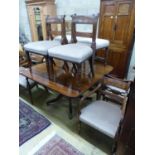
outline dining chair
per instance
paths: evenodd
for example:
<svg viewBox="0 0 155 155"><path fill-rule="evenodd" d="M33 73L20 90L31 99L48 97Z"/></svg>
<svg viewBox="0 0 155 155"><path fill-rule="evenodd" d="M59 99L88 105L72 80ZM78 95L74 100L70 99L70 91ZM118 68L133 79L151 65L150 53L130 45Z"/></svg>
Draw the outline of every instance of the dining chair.
<svg viewBox="0 0 155 155"><path fill-rule="evenodd" d="M97 60L103 62L104 62L105 66L107 64L108 58L108 54L109 50L110 42L108 39L98 38L96 38L96 49L95 60ZM89 37L84 37L78 36L76 37L77 41L77 42L85 44L91 46L92 39ZM104 51L104 56L98 56L97 53L98 51L102 50ZM70 42L71 44L71 35L67 34L66 36L69 44ZM59 35L55 37L54 40L60 40L61 38L61 36Z"/></svg>
<svg viewBox="0 0 155 155"><path fill-rule="evenodd" d="M98 15L88 16L76 15L72 15L71 32L71 43L66 45L54 47L55 48L50 48L48 51L49 59L50 63L48 64L52 64L53 58L59 59L64 61L67 62L71 62L73 65L77 70L76 75L78 75L78 77L81 77L81 72L82 64L86 61L88 60L89 62L91 73L93 77L94 75L94 70L93 66L95 53L96 49L96 33L97 29ZM78 32L76 28L76 26L79 24L88 24L93 26L92 30L93 31L89 33L87 32ZM90 41L91 46L85 44L79 43L76 37L77 36L87 37L91 38L91 43ZM52 65L50 70L52 75L54 75Z"/></svg>
<svg viewBox="0 0 155 155"><path fill-rule="evenodd" d="M61 16L57 16L55 17L47 16L46 21L47 36L47 40L31 42L24 45L24 48L26 52L29 63L30 69L31 69L32 64L31 60L30 53L32 53L44 56L46 61L47 70L49 73L48 69L49 71L48 54L48 49L52 48L56 46L58 46L62 44L67 44L68 42L66 38L65 23L65 15ZM54 31L52 31L52 25L55 24L61 24L61 32L57 34L59 34L60 35L61 33L61 40L56 40L52 39L55 37L53 35Z"/></svg>
<svg viewBox="0 0 155 155"><path fill-rule="evenodd" d="M103 84L101 83L91 91L85 94L81 99L79 105L78 113L79 127L79 131L80 133L81 126L81 122L82 122L88 125L102 133L110 137L114 140L113 143L112 152L114 152L115 148L116 148L118 135L121 127L121 123L123 119L126 107L130 86L130 82L107 77L104 77ZM102 94L104 97L91 102L92 103L87 104L87 106L84 106L85 100L88 96L89 97L95 93L99 93L101 98ZM107 87L111 87L108 90Z"/></svg>

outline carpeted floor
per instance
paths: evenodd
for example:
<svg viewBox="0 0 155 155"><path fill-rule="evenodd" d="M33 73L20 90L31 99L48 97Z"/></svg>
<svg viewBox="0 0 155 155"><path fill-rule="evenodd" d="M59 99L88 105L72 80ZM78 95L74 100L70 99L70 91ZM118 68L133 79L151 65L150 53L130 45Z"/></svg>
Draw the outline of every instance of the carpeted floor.
<svg viewBox="0 0 155 155"><path fill-rule="evenodd" d="M72 120L71 121L68 117L68 100L65 98L63 98L57 102L56 102L49 106L46 105L46 101L56 96L56 93L48 93L43 89L34 87L32 90L33 99L34 101L34 105L47 114L48 118L49 119L60 127L67 131L68 133L71 131L77 134L78 134L77 127L77 117L76 112L78 100L74 100L73 105L73 114L74 116ZM94 145L98 148L104 151L105 153L110 154L111 149L112 145L112 139L92 128L84 124L82 124L80 136L86 140L90 143ZM20 94L19 92L20 97L21 97L29 102L29 98L28 91L20 87Z"/></svg>

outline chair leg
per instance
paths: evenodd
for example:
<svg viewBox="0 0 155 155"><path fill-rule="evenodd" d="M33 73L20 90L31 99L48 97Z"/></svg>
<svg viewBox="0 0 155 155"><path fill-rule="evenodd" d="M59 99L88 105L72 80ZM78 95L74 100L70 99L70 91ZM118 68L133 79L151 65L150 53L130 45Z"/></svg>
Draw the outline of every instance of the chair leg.
<svg viewBox="0 0 155 155"><path fill-rule="evenodd" d="M72 63L73 67L72 65L71 73L75 76L77 73L77 68L76 64Z"/></svg>
<svg viewBox="0 0 155 155"><path fill-rule="evenodd" d="M111 154L114 155L116 151L117 147L117 142L115 140L112 146Z"/></svg>
<svg viewBox="0 0 155 155"><path fill-rule="evenodd" d="M28 63L28 65L31 72L32 70L31 66L32 68L32 63L29 51L25 51L27 57Z"/></svg>
<svg viewBox="0 0 155 155"><path fill-rule="evenodd" d="M26 76L28 90L30 98L30 101L33 105L33 100L31 90L31 88L27 77Z"/></svg>
<svg viewBox="0 0 155 155"><path fill-rule="evenodd" d="M48 56L45 56L46 67L49 78L50 78L50 68L49 63Z"/></svg>
<svg viewBox="0 0 155 155"><path fill-rule="evenodd" d="M77 64L77 74L78 80L79 82L81 78L81 74L82 64Z"/></svg>
<svg viewBox="0 0 155 155"><path fill-rule="evenodd" d="M69 71L69 67L67 63L68 62L64 62L63 68L67 74Z"/></svg>
<svg viewBox="0 0 155 155"><path fill-rule="evenodd" d="M107 46L105 49L105 58L104 65L108 65L107 64L108 57L109 49Z"/></svg>
<svg viewBox="0 0 155 155"><path fill-rule="evenodd" d="M92 56L89 60L90 67L92 75L93 78L94 76L94 69L93 65L94 61L93 63L93 58Z"/></svg>
<svg viewBox="0 0 155 155"><path fill-rule="evenodd" d="M54 79L54 74L53 61L54 63L53 58L48 57L48 63L49 67L49 71L48 75L49 73L49 78L50 80Z"/></svg>
<svg viewBox="0 0 155 155"><path fill-rule="evenodd" d="M78 126L78 134L81 134L81 121L79 119Z"/></svg>

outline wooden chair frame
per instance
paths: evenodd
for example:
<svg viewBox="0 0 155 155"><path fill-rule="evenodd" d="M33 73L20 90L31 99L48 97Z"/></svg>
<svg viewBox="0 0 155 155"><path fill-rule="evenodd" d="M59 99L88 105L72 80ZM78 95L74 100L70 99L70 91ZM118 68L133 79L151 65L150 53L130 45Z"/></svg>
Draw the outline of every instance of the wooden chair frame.
<svg viewBox="0 0 155 155"><path fill-rule="evenodd" d="M106 84L110 84L113 85L118 86L118 87L126 90L130 88L131 82L132 81L124 81L119 79L111 78L105 76L103 81L97 85L94 89L89 92L85 94L84 95L81 99L79 103L78 110L78 131L80 134L81 124L80 118L81 110L84 106L85 100L89 97L90 97L95 93L97 93L97 100L102 96L100 95L105 95L109 98L111 98L117 102L117 103L121 103L121 108L123 116L125 113L126 105L128 97L129 96L123 96L113 93L107 92L107 91L103 89ZM120 120L119 126L115 135L113 144L112 149L112 153L114 153L116 149L117 145L118 136L121 130L122 125L123 117L122 120Z"/></svg>
<svg viewBox="0 0 155 155"><path fill-rule="evenodd" d="M99 15L97 14L98 15L88 16L81 16L83 15L78 16L75 14L70 17L72 17L71 30L71 43L77 43L77 39L76 38L77 36L86 37L91 37L92 39L91 47L93 51L93 55L89 58L89 62L91 70L92 76L94 76L94 67L93 67L95 55L96 47L96 40L97 24ZM77 31L76 26L78 24L91 24L93 27L92 33L80 32ZM81 75L81 67L82 67L81 65L83 62L80 64L74 64L75 71L76 69L79 75L80 73ZM77 69L76 67L77 65Z"/></svg>
<svg viewBox="0 0 155 155"><path fill-rule="evenodd" d="M65 15L61 15L63 16L50 17L52 16L47 16L46 20L47 34L47 40L53 40L53 35L51 34L55 32L53 31L52 33L51 26L51 25L56 24L61 24L61 44L67 44L68 42L66 37L65 22ZM31 63L30 53L36 53L34 52L26 51L27 58L29 63L30 69L31 71L32 61ZM45 57L48 74L49 72L50 73L50 67L48 54L45 56L43 57ZM49 74L49 78L50 78L50 74ZM53 62L52 66L54 64ZM37 52L36 54L38 54Z"/></svg>

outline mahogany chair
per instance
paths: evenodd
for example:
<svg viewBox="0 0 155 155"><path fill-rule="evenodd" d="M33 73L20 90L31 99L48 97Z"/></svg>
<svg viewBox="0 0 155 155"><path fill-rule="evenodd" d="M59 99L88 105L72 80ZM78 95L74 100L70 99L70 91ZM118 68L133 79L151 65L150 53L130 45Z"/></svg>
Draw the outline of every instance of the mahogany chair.
<svg viewBox="0 0 155 155"><path fill-rule="evenodd" d="M46 20L47 34L47 40L31 42L27 44L24 45L24 48L26 52L29 63L30 69L32 64L31 60L30 53L32 53L44 56L46 61L47 69L48 70L49 70L48 57L48 49L52 48L56 46L58 46L62 44L67 44L68 42L66 38L65 23L65 17L64 15L62 16L57 16L55 17L47 16ZM53 38L54 38L52 33L54 33L55 32L51 30L51 28L53 24L61 24L61 32L57 34L61 34L61 40L57 41L59 40L53 40Z"/></svg>
<svg viewBox="0 0 155 155"><path fill-rule="evenodd" d="M97 29L98 15L88 16L84 16L72 15L72 21L71 26L72 24L71 30L72 28L71 34L72 38L71 39L71 44L63 45L64 46L59 46L49 49L48 52L50 63L48 64L52 64L53 58L59 59L64 61L67 62L71 62L73 65L77 70L77 74L80 78L81 76L81 72L82 64L86 61L88 60L90 65L90 69L93 77L94 75L94 70L93 66L95 53L96 49L96 33ZM88 24L93 26L93 29L91 33L83 32L78 32L76 29L76 25L79 24ZM88 37L90 38L91 36L91 46L86 44L79 43L77 40L76 36ZM53 72L53 70L51 67L51 71ZM54 76L54 73L50 73L53 74Z"/></svg>
<svg viewBox="0 0 155 155"><path fill-rule="evenodd" d="M123 119L126 107L127 100L130 87L130 82L123 81L123 80L106 77L104 77L104 79L103 86L101 83L93 90L87 93L80 101L78 113L79 125L79 132L81 127L81 122L82 122L88 125L106 135L114 139L113 147L112 151L114 152L115 147L116 147L118 135L119 131L120 131L121 123ZM92 102L86 106L84 106L85 100L86 98L91 96L92 95L97 92L101 95L105 96L104 97L103 99L96 99L98 100Z"/></svg>

